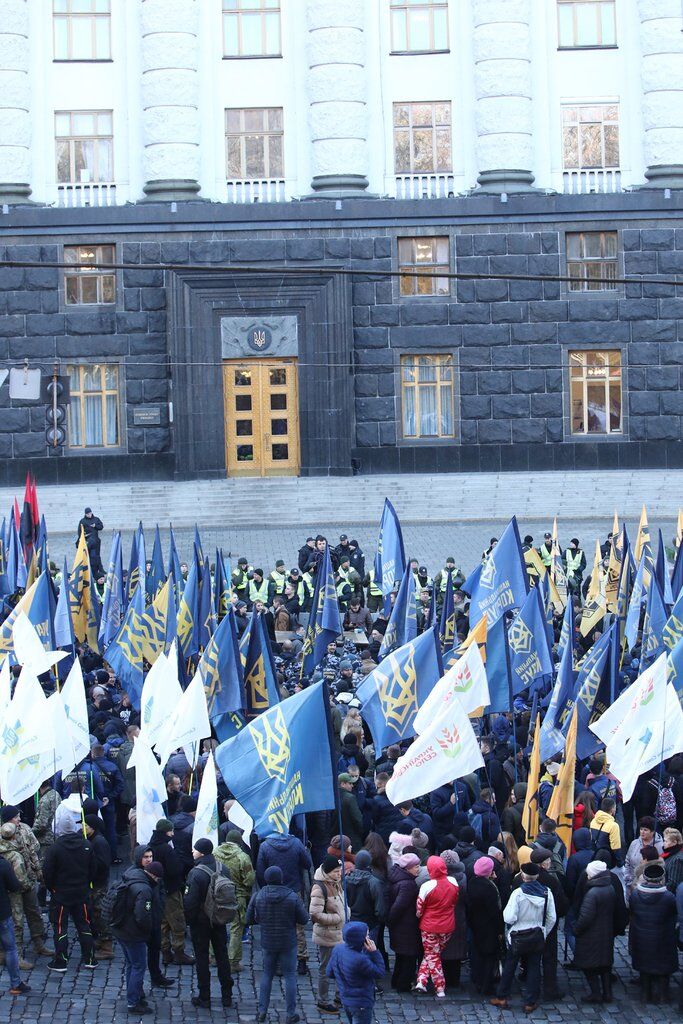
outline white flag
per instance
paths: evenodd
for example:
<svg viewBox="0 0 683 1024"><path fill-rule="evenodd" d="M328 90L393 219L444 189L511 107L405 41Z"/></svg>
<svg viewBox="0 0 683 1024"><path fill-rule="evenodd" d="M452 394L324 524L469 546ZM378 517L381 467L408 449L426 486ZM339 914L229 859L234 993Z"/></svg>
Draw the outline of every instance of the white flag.
<svg viewBox="0 0 683 1024"><path fill-rule="evenodd" d="M5 711L0 748L0 789L4 803L17 804L34 795L43 779L44 762L40 755L53 754L54 738L51 719L47 706L47 699L35 675L24 667L16 685L14 697Z"/></svg>
<svg viewBox="0 0 683 1024"><path fill-rule="evenodd" d="M218 798L216 768L213 753L210 753L206 763L198 796L197 807L192 836L193 847L198 838L209 838L215 847L218 845L218 809L217 802Z"/></svg>
<svg viewBox="0 0 683 1024"><path fill-rule="evenodd" d="M449 702L442 712L414 742L396 764L393 773L386 786L387 797L394 805L429 793L440 786L470 773L484 764L480 749L470 721L458 698Z"/></svg>
<svg viewBox="0 0 683 1024"><path fill-rule="evenodd" d="M164 777L160 767L151 748L139 735L135 741L134 750L136 757L136 834L137 844L141 845L148 842L158 820L165 817L163 803L167 796Z"/></svg>
<svg viewBox="0 0 683 1024"><path fill-rule="evenodd" d="M0 720L4 714L5 710L9 705L11 698L11 687L10 660L9 656L6 656L0 670Z"/></svg>
<svg viewBox="0 0 683 1024"><path fill-rule="evenodd" d="M12 629L13 644L15 657L18 664L27 667L37 676L52 669L57 663L67 656L69 652L46 650L35 628L24 612L20 612L13 624Z"/></svg>
<svg viewBox="0 0 683 1024"><path fill-rule="evenodd" d="M477 642L471 644L461 658L459 658L436 684L418 711L413 725L418 735L427 730L435 717L441 714L442 710L457 698L467 715L481 706L486 707L490 702L489 691L485 668Z"/></svg>
<svg viewBox="0 0 683 1024"><path fill-rule="evenodd" d="M69 736L73 747L74 764L78 764L90 753L90 737L86 697L81 666L77 658L70 670L61 692L61 698L68 723Z"/></svg>
<svg viewBox="0 0 683 1024"><path fill-rule="evenodd" d="M183 692L178 680L176 640L174 640L169 651L168 655L160 654L148 672L142 688L140 714L141 734L150 746L155 746L168 727L174 712L182 698Z"/></svg>
<svg viewBox="0 0 683 1024"><path fill-rule="evenodd" d="M665 713L667 668L665 652L639 676L590 727L590 728L606 746L616 751L631 738L642 722L662 721Z"/></svg>
<svg viewBox="0 0 683 1024"><path fill-rule="evenodd" d="M54 744L52 752L42 755L46 770L44 778L48 778L59 771L66 774L72 770L81 758L76 758L72 741L70 726L63 700L63 696L59 691L55 691L47 700L46 704L51 720L54 737Z"/></svg>
<svg viewBox="0 0 683 1024"><path fill-rule="evenodd" d="M242 838L245 844L249 845L254 826L254 822L252 818L239 802L235 800L230 808L229 815L229 821L238 828L243 830Z"/></svg>
<svg viewBox="0 0 683 1024"><path fill-rule="evenodd" d="M171 718L163 733L157 740L157 751L160 756L162 767L166 765L171 754L179 747L183 747L193 768L196 763L200 743L203 738L210 737L211 732L204 686L201 673L197 672L178 702L173 708Z"/></svg>
<svg viewBox="0 0 683 1024"><path fill-rule="evenodd" d="M611 770L620 781L624 801L632 796L638 777L683 750L683 713L677 693L672 683L666 685L665 717L661 720L642 725L634 734L627 746L620 746L615 753L608 744L606 754Z"/></svg>

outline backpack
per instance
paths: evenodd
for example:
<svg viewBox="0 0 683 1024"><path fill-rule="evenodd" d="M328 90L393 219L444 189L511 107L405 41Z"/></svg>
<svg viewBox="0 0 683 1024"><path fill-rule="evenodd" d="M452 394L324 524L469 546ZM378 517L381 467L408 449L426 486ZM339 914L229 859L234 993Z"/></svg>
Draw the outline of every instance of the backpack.
<svg viewBox="0 0 683 1024"><path fill-rule="evenodd" d="M203 909L211 925L226 925L232 922L235 917L237 910L236 888L230 877L220 870L212 871L207 865L195 865L198 869L208 874L210 879L203 905Z"/></svg>
<svg viewBox="0 0 683 1024"><path fill-rule="evenodd" d="M534 850L541 850L550 856L551 862L549 872L558 876L565 876L565 867L560 850L562 844L558 843L551 849L535 842L530 846Z"/></svg>
<svg viewBox="0 0 683 1024"><path fill-rule="evenodd" d="M611 798L616 800L617 796L617 790L616 783L605 776L599 776L592 781L587 790L596 798L598 809L602 800L606 798Z"/></svg>
<svg viewBox="0 0 683 1024"><path fill-rule="evenodd" d="M655 780L651 780L657 789L658 793L655 810L655 817L658 823L675 821L677 816L677 806L675 797L671 787L673 779L668 777L666 785L661 786Z"/></svg>
<svg viewBox="0 0 683 1024"><path fill-rule="evenodd" d="M481 813L473 813L471 808L467 813L468 820L470 825L474 830L477 839L482 840L483 817Z"/></svg>
<svg viewBox="0 0 683 1024"><path fill-rule="evenodd" d="M108 887L100 902L99 915L103 925L109 928L122 924L126 916L126 896L128 889L127 881L119 880Z"/></svg>
<svg viewBox="0 0 683 1024"><path fill-rule="evenodd" d="M608 833L606 833L601 824L600 828L590 828L591 840L591 845L594 855L600 850L611 850L610 838Z"/></svg>

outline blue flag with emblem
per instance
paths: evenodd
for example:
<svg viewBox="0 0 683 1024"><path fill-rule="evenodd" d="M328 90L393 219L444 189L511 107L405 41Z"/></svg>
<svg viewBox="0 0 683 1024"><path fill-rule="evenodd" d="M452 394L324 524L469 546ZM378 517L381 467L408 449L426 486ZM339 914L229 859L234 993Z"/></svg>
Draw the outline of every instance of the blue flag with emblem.
<svg viewBox="0 0 683 1024"><path fill-rule="evenodd" d="M385 609L388 609L389 596L393 590L396 581L402 579L405 569L406 562L401 527L397 514L391 502L386 498L380 524L377 551L374 564L375 579L377 586L381 587L385 602Z"/></svg>
<svg viewBox="0 0 683 1024"><path fill-rule="evenodd" d="M538 587L532 587L522 607L508 627L508 638L513 696L528 688L536 689L547 679L553 676L553 664L551 650L549 646L545 615L542 603L542 598Z"/></svg>
<svg viewBox="0 0 683 1024"><path fill-rule="evenodd" d="M356 691L356 698L362 702L361 712L371 731L376 751L414 735L414 720L419 708L443 674L443 668L437 623L427 631L390 654L374 669L365 678Z"/></svg>
<svg viewBox="0 0 683 1024"><path fill-rule="evenodd" d="M102 612L98 636L100 643L100 648L103 652L120 629L125 612L125 591L123 579L123 568L121 538L120 532L116 532L113 538L109 566L106 578L102 606Z"/></svg>
<svg viewBox="0 0 683 1024"><path fill-rule="evenodd" d="M415 577L409 565L407 565L391 613L390 619L379 650L379 658L383 659L387 654L417 637L417 620L415 594Z"/></svg>
<svg viewBox="0 0 683 1024"><path fill-rule="evenodd" d="M66 560L64 559L61 584L54 615L54 630L55 644L57 648L68 650L74 653L75 639L69 604L69 588L68 581L69 577Z"/></svg>
<svg viewBox="0 0 683 1024"><path fill-rule="evenodd" d="M573 665L573 646L567 643L564 650L546 714L541 725L539 740L540 761L545 762L564 748L565 742L564 725L568 726L575 697L575 677Z"/></svg>
<svg viewBox="0 0 683 1024"><path fill-rule="evenodd" d="M643 623L641 643L641 654L639 672L642 674L648 666L656 660L665 648L663 637L668 618L667 610L662 592L657 576L653 573L651 577Z"/></svg>
<svg viewBox="0 0 683 1024"><path fill-rule="evenodd" d="M278 702L280 697L271 647L263 619L263 613L253 611L251 617L251 626L244 668L245 710L248 718L253 718Z"/></svg>
<svg viewBox="0 0 683 1024"><path fill-rule="evenodd" d="M683 707L683 639L682 637L668 653L667 664L667 681L673 684L676 690L682 709Z"/></svg>
<svg viewBox="0 0 683 1024"><path fill-rule="evenodd" d="M135 709L140 711L140 699L143 682L143 654L146 637L143 622L145 610L145 595L144 578L142 578L129 603L124 620L118 634L112 641L106 651L106 660L121 682L123 688L128 694Z"/></svg>
<svg viewBox="0 0 683 1024"><path fill-rule="evenodd" d="M177 633L179 645L185 658L188 659L199 651L198 635L199 607L199 569L196 557L193 557L178 608L177 623Z"/></svg>
<svg viewBox="0 0 683 1024"><path fill-rule="evenodd" d="M149 571L146 571L146 598L148 603L154 600L159 591L166 581L166 574L164 570L163 554L159 528L157 524L155 529L155 533L152 553Z"/></svg>
<svg viewBox="0 0 683 1024"><path fill-rule="evenodd" d="M662 632L663 645L671 652L683 636L683 592L681 592L672 608L667 621Z"/></svg>
<svg viewBox="0 0 683 1024"><path fill-rule="evenodd" d="M202 563L204 559L202 545L197 523L195 525L194 544L194 548L199 562Z"/></svg>
<svg viewBox="0 0 683 1024"><path fill-rule="evenodd" d="M221 621L202 654L198 667L203 680L209 716L211 722L228 712L238 712L246 707L242 664L240 658L234 612L231 607Z"/></svg>
<svg viewBox="0 0 683 1024"><path fill-rule="evenodd" d="M209 561L207 557L202 565L199 599L198 634L198 650L204 650L208 645L216 627L216 616L213 601L212 582Z"/></svg>
<svg viewBox="0 0 683 1024"><path fill-rule="evenodd" d="M56 610L56 601L49 574L41 573L37 579L32 602L26 612L27 617L34 627L42 643L45 650L54 650L56 646L54 632L54 614Z"/></svg>
<svg viewBox="0 0 683 1024"><path fill-rule="evenodd" d="M671 581L671 588L674 601L676 601L683 591L683 542L678 547L675 558Z"/></svg>
<svg viewBox="0 0 683 1024"><path fill-rule="evenodd" d="M328 644L342 633L342 625L333 570L330 556L329 545L326 545L323 557L318 563L318 565L310 615L303 646L302 675L310 675L324 656Z"/></svg>
<svg viewBox="0 0 683 1024"><path fill-rule="evenodd" d="M231 572L229 564L226 564L222 550L216 549L214 578L213 585L213 604L215 617L217 623L222 621L231 606L230 602L231 580Z"/></svg>
<svg viewBox="0 0 683 1024"><path fill-rule="evenodd" d="M143 592L145 588L146 570L146 560L144 534L142 523L140 520L132 540L126 588L126 602L130 601L139 582L143 583Z"/></svg>
<svg viewBox="0 0 683 1024"><path fill-rule="evenodd" d="M0 595L8 597L15 593L17 589L25 589L28 576L22 547L14 522L14 516L11 512L8 526L4 554L4 571L0 577Z"/></svg>
<svg viewBox="0 0 683 1024"><path fill-rule="evenodd" d="M618 644L618 621L613 621L611 625L589 650L580 665L576 685L577 727L576 756L580 759L588 758L603 746L600 740L589 728L609 707L616 689L616 682L614 678L615 662L613 653ZM571 718L569 714L563 723L562 732L567 735Z"/></svg>
<svg viewBox="0 0 683 1024"><path fill-rule="evenodd" d="M176 606L179 606L185 582L183 578L180 565L180 561L177 550L173 528L170 526L170 544L167 576L172 576L175 593Z"/></svg>
<svg viewBox="0 0 683 1024"><path fill-rule="evenodd" d="M456 643L454 598L453 587L453 572L449 569L447 575L446 587L441 611L439 627L439 635L442 651L444 653L453 649Z"/></svg>
<svg viewBox="0 0 683 1024"><path fill-rule="evenodd" d="M259 837L288 834L292 815L333 809L335 805L335 782L328 724L327 691L321 681L274 706L249 723L232 738L221 744L216 751L215 758L224 781L235 798L254 820L254 829Z"/></svg>
<svg viewBox="0 0 683 1024"><path fill-rule="evenodd" d="M674 603L671 584L670 571L661 528L658 531L658 541L657 554L654 566L654 573L659 583L665 604L669 607Z"/></svg>
<svg viewBox="0 0 683 1024"><path fill-rule="evenodd" d="M482 564L471 573L462 588L471 595L470 612L470 629L485 615L489 627L499 620L507 610L521 607L524 603L528 590L527 576L516 519L514 516L505 529L500 539Z"/></svg>
<svg viewBox="0 0 683 1024"><path fill-rule="evenodd" d="M561 661L567 644L571 644L573 658L575 645L575 627L573 602L568 600L565 606L561 630L557 648L558 662Z"/></svg>

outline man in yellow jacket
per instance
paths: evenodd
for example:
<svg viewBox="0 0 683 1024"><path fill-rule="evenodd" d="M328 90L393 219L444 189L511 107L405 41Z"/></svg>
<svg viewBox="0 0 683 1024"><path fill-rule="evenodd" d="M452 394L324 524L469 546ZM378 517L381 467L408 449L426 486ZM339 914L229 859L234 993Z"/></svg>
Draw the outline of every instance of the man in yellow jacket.
<svg viewBox="0 0 683 1024"><path fill-rule="evenodd" d="M614 858L615 867L624 867L624 855L622 847L622 839L620 829L615 817L616 802L610 797L602 799L599 809L590 824L591 840L595 851L609 848Z"/></svg>

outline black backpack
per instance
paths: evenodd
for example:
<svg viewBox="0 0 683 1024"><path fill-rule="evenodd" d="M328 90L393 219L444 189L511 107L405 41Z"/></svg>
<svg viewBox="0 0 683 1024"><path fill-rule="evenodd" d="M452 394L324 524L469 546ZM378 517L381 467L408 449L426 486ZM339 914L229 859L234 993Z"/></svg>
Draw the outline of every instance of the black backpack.
<svg viewBox="0 0 683 1024"><path fill-rule="evenodd" d="M122 879L109 886L100 903L100 917L104 926L109 927L121 925L125 919L127 910L127 902L126 897L128 889L128 883Z"/></svg>

